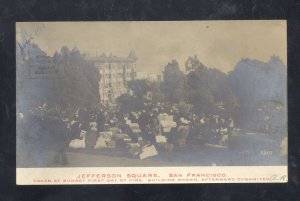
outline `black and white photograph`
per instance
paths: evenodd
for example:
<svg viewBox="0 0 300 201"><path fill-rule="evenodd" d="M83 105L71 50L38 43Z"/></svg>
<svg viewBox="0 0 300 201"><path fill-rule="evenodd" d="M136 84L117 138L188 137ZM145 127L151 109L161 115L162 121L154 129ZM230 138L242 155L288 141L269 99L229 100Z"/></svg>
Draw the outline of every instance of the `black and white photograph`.
<svg viewBox="0 0 300 201"><path fill-rule="evenodd" d="M95 168L99 167L124 169L137 168L169 168L194 167L218 168L227 167L287 167L288 144L287 123L287 29L285 20L238 20L234 21L177 21L77 22L16 22L16 102L17 122L16 163L17 169L26 169ZM279 182L283 175L270 175L268 181ZM182 177L178 173L170 173L168 177ZM77 178L97 178L81 174ZM114 175L106 174L106 178ZM183 177L189 177L187 172Z"/></svg>

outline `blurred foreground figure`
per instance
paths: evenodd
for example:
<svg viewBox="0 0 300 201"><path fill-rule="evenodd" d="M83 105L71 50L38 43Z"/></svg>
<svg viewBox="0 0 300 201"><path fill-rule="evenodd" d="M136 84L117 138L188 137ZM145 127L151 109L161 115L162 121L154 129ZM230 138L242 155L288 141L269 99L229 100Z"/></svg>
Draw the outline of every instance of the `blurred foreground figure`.
<svg viewBox="0 0 300 201"><path fill-rule="evenodd" d="M68 146L69 140L70 142L71 137L63 121L59 118L58 114L53 113L48 115L48 129L49 133L48 134L53 141L53 143L51 143L52 147L50 147L54 152L54 163L56 164L65 165L68 163L67 158L65 153Z"/></svg>
<svg viewBox="0 0 300 201"><path fill-rule="evenodd" d="M181 149L186 147L186 140L189 134L190 129L188 125L189 123L189 121L183 118L181 118L180 121L180 125L177 130L177 132L175 138L175 144L177 147L177 148Z"/></svg>

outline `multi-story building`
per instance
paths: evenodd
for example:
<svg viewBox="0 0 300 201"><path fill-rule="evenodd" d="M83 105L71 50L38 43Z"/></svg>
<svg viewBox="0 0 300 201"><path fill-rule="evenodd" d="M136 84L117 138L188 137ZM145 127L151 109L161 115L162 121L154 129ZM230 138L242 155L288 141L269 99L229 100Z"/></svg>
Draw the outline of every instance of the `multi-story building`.
<svg viewBox="0 0 300 201"><path fill-rule="evenodd" d="M141 80L147 80L148 78L148 73L143 71L140 71L136 72L136 79Z"/></svg>
<svg viewBox="0 0 300 201"><path fill-rule="evenodd" d="M137 58L134 52L132 50L127 57L119 57L111 55L107 56L103 54L99 56L91 57L85 57L89 62L93 63L98 70L100 75L99 88L101 103L113 103L117 97L127 92L127 82L135 79L136 75L136 64Z"/></svg>
<svg viewBox="0 0 300 201"><path fill-rule="evenodd" d="M160 74L149 74L148 79L149 81L154 82L161 83L162 81L162 75Z"/></svg>
<svg viewBox="0 0 300 201"><path fill-rule="evenodd" d="M136 75L136 79L147 80L151 82L155 82L160 83L162 82L162 74L158 74L154 73L150 74L146 72L140 71L141 72L137 72Z"/></svg>

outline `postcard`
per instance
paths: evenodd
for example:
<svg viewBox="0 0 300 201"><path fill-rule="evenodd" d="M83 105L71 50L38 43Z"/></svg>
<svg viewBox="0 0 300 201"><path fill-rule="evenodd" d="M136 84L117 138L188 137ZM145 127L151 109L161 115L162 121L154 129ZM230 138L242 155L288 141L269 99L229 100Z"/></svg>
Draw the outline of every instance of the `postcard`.
<svg viewBox="0 0 300 201"><path fill-rule="evenodd" d="M21 185L102 184L151 184L198 183L280 183L288 181L287 149L288 145L287 122L287 26L285 20L236 20L232 21L113 21L91 22L16 22L16 105L17 111L16 184Z"/></svg>

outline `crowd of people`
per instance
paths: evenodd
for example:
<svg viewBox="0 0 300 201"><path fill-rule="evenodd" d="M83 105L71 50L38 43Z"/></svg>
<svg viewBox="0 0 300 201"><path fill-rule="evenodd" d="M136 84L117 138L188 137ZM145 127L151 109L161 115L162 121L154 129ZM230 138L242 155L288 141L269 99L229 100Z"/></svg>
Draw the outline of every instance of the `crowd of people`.
<svg viewBox="0 0 300 201"><path fill-rule="evenodd" d="M53 159L55 163L67 164L67 158L65 154L72 140L84 140L85 145L83 150L90 151L94 149L101 133L110 132L114 134L125 135L117 139L113 139L114 143L110 143L110 148L127 150L134 158L137 154L129 144L140 144L139 148L148 145L154 145L159 153L170 153L188 148L190 144L196 143L199 145L206 143L214 144L222 146L226 146L228 142L228 133L234 129L234 122L230 116L215 114L204 114L198 115L192 112L181 113L175 105L170 103L145 103L143 108L135 111L127 112L121 112L117 105L102 105L93 108L79 107L61 107L57 105L49 105L45 103L28 111L18 111L17 120L18 137L20 149L20 157L24 159L32 157L32 153L38 153L38 158L43 161L41 153L45 152L45 150L51 150L55 152ZM173 122L168 131L162 123L161 114L169 115L172 118L167 121ZM128 137L130 141L126 141L124 136Z"/></svg>

